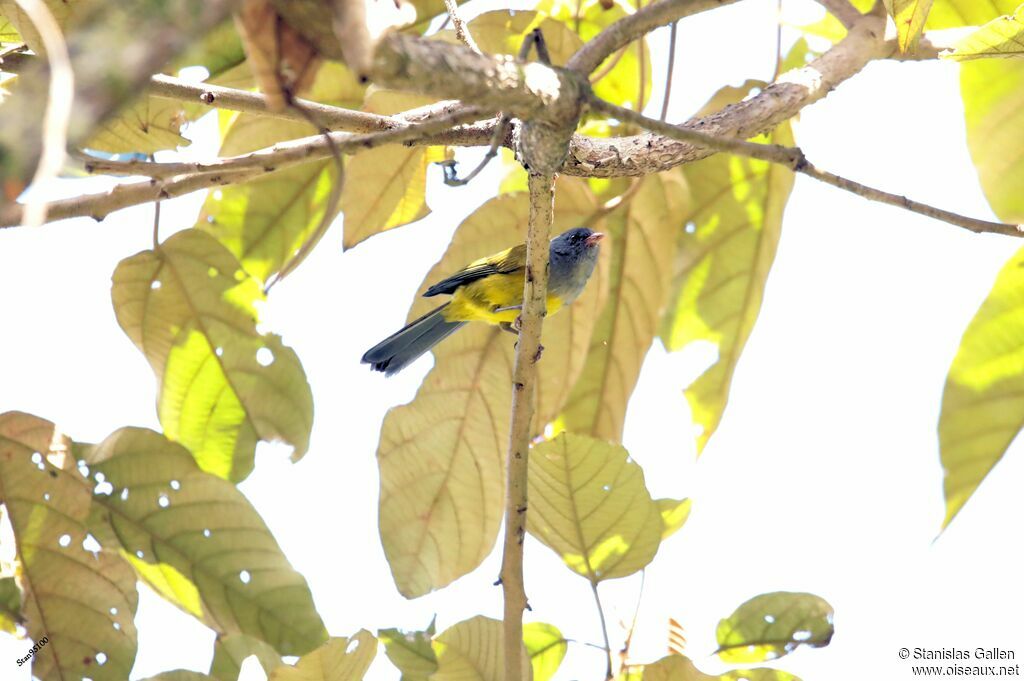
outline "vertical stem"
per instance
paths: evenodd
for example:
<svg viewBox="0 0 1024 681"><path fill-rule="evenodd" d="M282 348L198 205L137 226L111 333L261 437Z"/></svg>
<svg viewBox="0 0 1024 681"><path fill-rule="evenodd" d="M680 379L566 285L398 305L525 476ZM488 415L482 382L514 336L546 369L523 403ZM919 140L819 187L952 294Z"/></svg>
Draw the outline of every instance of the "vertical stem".
<svg viewBox="0 0 1024 681"><path fill-rule="evenodd" d="M612 656L610 642L607 629L606 619L601 601L599 595L597 581L590 580L591 586L598 612L603 636L606 661L606 669L605 680L613 679L612 662Z"/></svg>
<svg viewBox="0 0 1024 681"><path fill-rule="evenodd" d="M527 604L523 576L523 543L526 529L528 462L531 423L533 419L536 366L542 350L540 342L542 324L545 313L548 272L549 236L553 218L554 176L529 173L530 212L521 324L514 362L511 416L507 469L507 485L504 546L501 573L504 601L504 681L521 681L526 673L522 648L522 617Z"/></svg>

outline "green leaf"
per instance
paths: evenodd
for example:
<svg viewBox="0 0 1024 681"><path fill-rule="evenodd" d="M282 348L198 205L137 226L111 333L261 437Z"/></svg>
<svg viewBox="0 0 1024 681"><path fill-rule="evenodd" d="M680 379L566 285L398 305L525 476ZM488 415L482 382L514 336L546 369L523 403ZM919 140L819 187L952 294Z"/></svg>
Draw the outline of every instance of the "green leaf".
<svg viewBox="0 0 1024 681"><path fill-rule="evenodd" d="M132 670L137 648L137 634L133 620L138 600L135 577L129 565L118 555L106 549L95 551L86 523L91 505L91 483L77 470L69 453L71 444L48 420L18 412L0 414L0 503L5 504L12 529L24 592L22 610L30 639L38 644L44 637L47 643L38 648L33 659L33 675L44 681L89 677L97 681L124 681Z"/></svg>
<svg viewBox="0 0 1024 681"><path fill-rule="evenodd" d="M328 206L332 188L339 179L336 164L331 158L302 164L262 176L252 181L215 190L208 196L196 226L214 236L238 258L246 272L263 282L281 269L308 240L315 237ZM310 124L264 116L243 114L233 118L225 134L219 155L232 156L271 146L283 140L301 138L316 134L316 130ZM366 90L346 67L329 61L321 66L308 94L310 98L338 106L357 109L361 104ZM334 219L341 207L335 205L329 218Z"/></svg>
<svg viewBox="0 0 1024 681"><path fill-rule="evenodd" d="M720 422L727 403L733 374L759 313L764 289L781 233L783 213L794 183L794 174L789 170L767 162L722 154L683 167L691 194L691 208L675 217L686 226L679 240L680 259L674 282L674 299L663 321L660 335L668 351L677 351L697 342L715 344L719 359L685 390L697 430L697 449L700 453ZM705 107L706 111L716 111L743 98L755 83L738 88L726 87L719 91ZM761 141L790 145L794 141L787 122Z"/></svg>
<svg viewBox="0 0 1024 681"><path fill-rule="evenodd" d="M717 653L722 660L731 663L753 663L776 659L792 652L799 646L818 647L828 646L834 633L832 606L819 596L807 593L774 592L757 596L741 604L730 617L719 622L716 634L718 646Z"/></svg>
<svg viewBox="0 0 1024 681"><path fill-rule="evenodd" d="M1002 268L991 291L966 329L946 380L939 420L940 457L945 471L944 485L946 506L945 528L950 523L987 475L999 461L1024 424L1024 354L1019 340L1024 332L1024 250L1019 250Z"/></svg>
<svg viewBox="0 0 1024 681"><path fill-rule="evenodd" d="M416 597L446 585L477 567L492 549L502 517L504 493L504 460L511 395L510 377L515 339L498 327L471 323L434 348L435 364L411 403L392 409L384 419L378 451L381 481L380 524L382 543L398 589L406 597ZM535 433L558 414L573 382L580 373L600 306L605 266L600 263L580 299L546 320L544 327L545 359L539 364ZM529 202L525 194L504 195L488 201L461 224L442 260L431 269L418 293L473 261L522 242L528 226ZM557 193L554 234L581 223L597 206L583 181L562 178ZM408 317L413 320L440 304L436 299L417 297Z"/></svg>
<svg viewBox="0 0 1024 681"><path fill-rule="evenodd" d="M96 496L125 555L142 578L166 599L221 634L243 633L264 640L283 655L304 654L326 639L326 631L315 609L305 579L293 570L258 513L232 484L200 470L187 450L156 433L142 428L122 428L89 452L88 465L102 474L113 489L107 496Z"/></svg>
<svg viewBox="0 0 1024 681"><path fill-rule="evenodd" d="M692 505L690 499L686 498L678 500L667 498L654 500L663 520L662 541L671 536L683 526L689 517Z"/></svg>
<svg viewBox="0 0 1024 681"><path fill-rule="evenodd" d="M277 667L270 675L269 681L359 681L363 677L376 655L377 641L371 633L365 630L361 630L350 638L342 637L333 637L317 649L303 656L294 666L284 665Z"/></svg>
<svg viewBox="0 0 1024 681"><path fill-rule="evenodd" d="M438 661L438 671L431 677L431 681L506 681L503 664L504 656L503 623L480 615L453 625L432 642ZM531 668L525 648L521 648L523 681L529 681Z"/></svg>
<svg viewBox="0 0 1024 681"><path fill-rule="evenodd" d="M923 29L932 4L932 0L884 0L886 8L896 25L897 29L897 44L901 53L911 52L915 50Z"/></svg>
<svg viewBox="0 0 1024 681"><path fill-rule="evenodd" d="M680 216L685 211L686 189L680 172L657 173L639 179L640 185L631 199L625 200L606 218L609 236L602 244L602 251L610 251L611 261L608 298L594 331L582 374L571 392L559 424L562 429L620 442L628 400L636 384L642 363L650 347L667 300L673 271L677 242L682 223Z"/></svg>
<svg viewBox="0 0 1024 681"><path fill-rule="evenodd" d="M197 672L190 670L179 669L160 673L142 681L217 681L213 677Z"/></svg>
<svg viewBox="0 0 1024 681"><path fill-rule="evenodd" d="M394 628L379 630L378 639L384 644L387 657L401 671L401 681L428 681L438 668L436 655L432 646L431 639L435 632L435 626L433 620L426 631L404 632Z"/></svg>
<svg viewBox="0 0 1024 681"><path fill-rule="evenodd" d="M984 59L961 64L961 93L964 105L968 145L983 191L994 212L1005 222L1024 223L1024 148L1024 60L1008 59Z"/></svg>
<svg viewBox="0 0 1024 681"><path fill-rule="evenodd" d="M731 671L721 675L710 675L699 671L690 659L682 655L671 655L643 667L642 681L800 681L798 677L781 670L762 668L747 669Z"/></svg>
<svg viewBox="0 0 1024 681"><path fill-rule="evenodd" d="M1024 56L1024 5L1021 5L1013 16L1003 16L989 22L957 43L952 54L945 55L952 59L961 61L989 57L1017 57Z"/></svg>
<svg viewBox="0 0 1024 681"><path fill-rule="evenodd" d="M147 250L122 261L114 272L112 296L119 324L148 359L160 381L158 411L166 436L188 447L203 470L233 481L242 480L252 471L256 440L282 440L294 446L293 460L300 459L307 449L312 420L312 395L297 355L275 335L256 332L256 304L265 301L258 283L243 272L234 256L209 235L190 229L172 235L156 250Z"/></svg>
<svg viewBox="0 0 1024 681"><path fill-rule="evenodd" d="M530 622L523 625L523 635L525 648L530 658L533 674L532 681L549 681L557 671L567 652L568 643L558 628L550 624L539 622Z"/></svg>
<svg viewBox="0 0 1024 681"><path fill-rule="evenodd" d="M217 636L214 647L214 653L209 674L219 681L237 681L241 670L241 666L245 659L251 655L255 655L265 673L270 674L274 669L283 664L281 657L269 644L255 637L237 633Z"/></svg>
<svg viewBox="0 0 1024 681"><path fill-rule="evenodd" d="M553 440L541 443L532 449L528 489L530 504L527 527L530 533L561 556L569 568L596 584L607 579L627 576L645 567L654 557L659 547L664 527L659 509L647 490L642 469L630 459L627 451L621 446L581 435L561 433Z"/></svg>
<svg viewBox="0 0 1024 681"><path fill-rule="evenodd" d="M597 96L619 105L629 105L642 110L649 99L652 88L652 61L646 39L632 42L621 51L616 52L592 74L594 91ZM615 0L607 10L602 0L542 0L536 9L550 16L576 32L584 43L589 41L601 31L634 11L632 3L627 0ZM636 107L642 90L643 95L642 106ZM643 64L643 78L641 82L641 60Z"/></svg>
<svg viewBox="0 0 1024 681"><path fill-rule="evenodd" d="M17 630L17 624L21 623L22 594L16 580L13 576L0 578L0 631L14 634Z"/></svg>

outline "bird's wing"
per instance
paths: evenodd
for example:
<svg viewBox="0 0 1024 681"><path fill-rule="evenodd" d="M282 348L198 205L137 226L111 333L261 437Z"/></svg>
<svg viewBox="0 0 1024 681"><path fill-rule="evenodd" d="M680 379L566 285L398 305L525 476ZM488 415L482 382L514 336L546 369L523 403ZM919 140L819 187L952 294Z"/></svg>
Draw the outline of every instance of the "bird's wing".
<svg viewBox="0 0 1024 681"><path fill-rule="evenodd" d="M509 274L523 269L525 265L526 246L522 244L499 253L473 262L455 274L429 287L423 295L429 297L441 294L452 294L460 287L472 282L494 274Z"/></svg>

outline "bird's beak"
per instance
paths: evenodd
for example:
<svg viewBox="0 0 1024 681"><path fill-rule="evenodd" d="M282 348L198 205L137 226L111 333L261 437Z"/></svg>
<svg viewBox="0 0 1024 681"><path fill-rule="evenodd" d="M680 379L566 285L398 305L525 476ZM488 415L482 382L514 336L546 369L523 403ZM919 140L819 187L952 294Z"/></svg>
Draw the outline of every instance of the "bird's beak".
<svg viewBox="0 0 1024 681"><path fill-rule="evenodd" d="M595 232L589 236L585 239L585 243L589 246L594 246L598 244L605 236L605 234L599 232Z"/></svg>

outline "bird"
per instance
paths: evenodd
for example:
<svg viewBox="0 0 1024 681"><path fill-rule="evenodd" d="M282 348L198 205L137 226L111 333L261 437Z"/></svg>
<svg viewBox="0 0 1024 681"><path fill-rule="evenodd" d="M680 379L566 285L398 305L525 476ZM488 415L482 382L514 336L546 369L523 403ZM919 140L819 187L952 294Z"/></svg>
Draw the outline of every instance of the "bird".
<svg viewBox="0 0 1024 681"><path fill-rule="evenodd" d="M493 255L476 260L451 276L429 287L422 296L452 295L450 300L415 320L369 349L360 360L389 377L400 371L450 335L470 322L485 322L516 334L522 306L527 245L521 244ZM550 241L546 312L549 316L574 301L582 292L595 267L603 234L584 226L567 230Z"/></svg>

